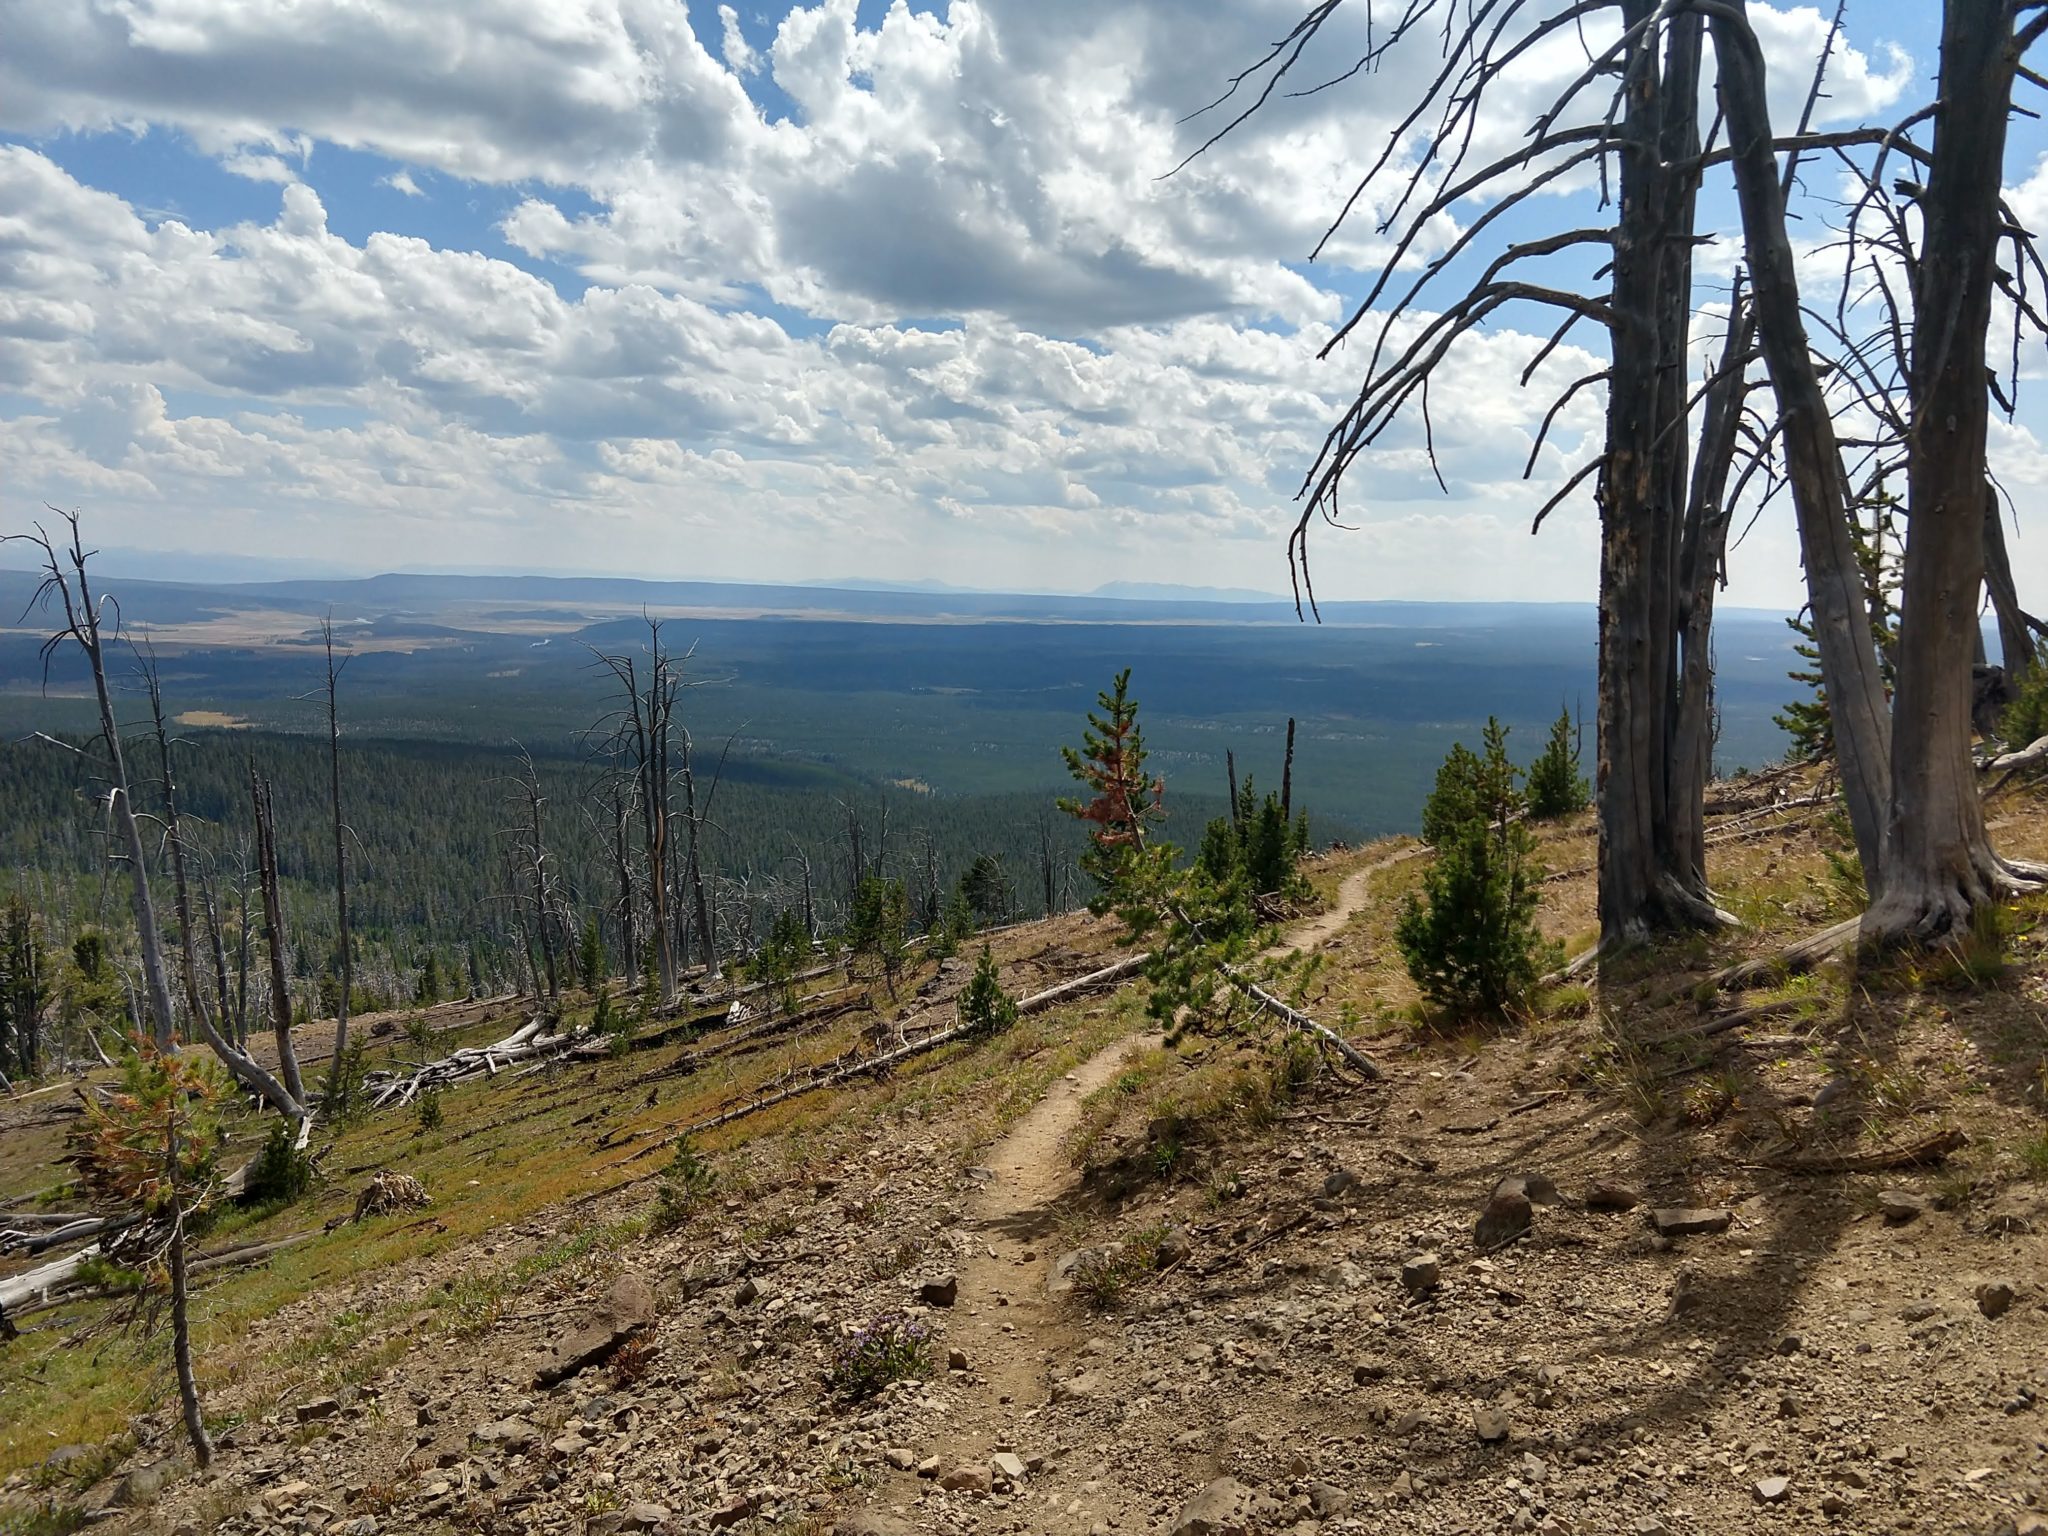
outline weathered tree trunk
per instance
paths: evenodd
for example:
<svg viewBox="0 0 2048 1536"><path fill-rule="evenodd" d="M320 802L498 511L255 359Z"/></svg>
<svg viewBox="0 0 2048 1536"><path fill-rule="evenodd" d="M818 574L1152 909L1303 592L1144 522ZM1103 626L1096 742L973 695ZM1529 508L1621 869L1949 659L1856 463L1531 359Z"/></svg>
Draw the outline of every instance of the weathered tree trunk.
<svg viewBox="0 0 2048 1536"><path fill-rule="evenodd" d="M345 828L342 811L337 691L338 671L335 662L331 621L323 621L322 627L326 656L326 700L330 734L330 788L338 931L339 984L333 1050L326 1092L329 1106L337 1105L344 1078L352 993L352 949L348 900Z"/></svg>
<svg viewBox="0 0 2048 1536"><path fill-rule="evenodd" d="M66 518L72 535L68 552L77 585L76 604L53 547L44 541L50 577L56 583L67 617L67 632L86 655L93 679L102 735L106 747L112 787L108 801L129 864L133 915L136 922L154 1041L160 1050L173 1046L174 1014L149 882L146 852L132 803L121 738L107 681L97 602L91 597L87 565L76 518Z"/></svg>
<svg viewBox="0 0 2048 1536"><path fill-rule="evenodd" d="M224 1037L229 1037L233 1027L233 996L230 986L226 952L212 879L202 870L200 889L202 909L205 915L215 991L215 1011Z"/></svg>
<svg viewBox="0 0 2048 1536"><path fill-rule="evenodd" d="M1985 364L2001 218L1999 202L2015 59L2010 0L1946 0L1941 48L1940 99L1925 190L1919 201L1924 226L1915 289L1909 392L1912 411L1908 479L1908 513L1883 891L1864 918L1863 941L1929 940L1966 925L1977 904L2032 884L1992 853L1971 757L1974 661L1985 556L1986 445L1989 403Z"/></svg>
<svg viewBox="0 0 2048 1536"><path fill-rule="evenodd" d="M1718 368L1706 394L1702 427L1688 498L1680 560L1678 607L1680 674L1670 756L1669 856L1672 867L1697 890L1706 890L1704 795L1711 772L1713 676L1711 624L1732 513L1727 496L1747 387L1743 361L1752 346L1751 320L1738 283Z"/></svg>
<svg viewBox="0 0 2048 1536"><path fill-rule="evenodd" d="M293 1039L291 1000L289 990L281 898L279 887L273 810L270 785L259 777L252 763L250 776L257 832L257 853L269 958L273 1026L283 1086L297 1104L305 1103L305 1095Z"/></svg>
<svg viewBox="0 0 2048 1536"><path fill-rule="evenodd" d="M1242 835L1238 784L1234 762L1234 751L1226 748L1226 764L1228 803L1228 811L1233 829Z"/></svg>
<svg viewBox="0 0 2048 1536"><path fill-rule="evenodd" d="M168 1142L167 1170L170 1174L172 1227L168 1245L168 1261L173 1354L184 1424L199 1468L207 1468L212 1456L212 1446L205 1424L193 1365L188 1312L187 1255L185 1215L177 1188L178 1140L174 1131Z"/></svg>
<svg viewBox="0 0 2048 1536"><path fill-rule="evenodd" d="M2036 637L2048 637L2048 628L2021 607L2007 549L1999 500L1996 491L1987 484L1984 494L1984 577L1999 632L2002 664L2008 679L2018 682L2036 662Z"/></svg>
<svg viewBox="0 0 2048 1536"><path fill-rule="evenodd" d="M1778 401L1781 435L1805 565L1813 625L1845 798L1869 890L1875 895L1882 888L1886 809L1890 795L1890 719L1847 511L1847 492L1832 418L1809 347L1769 120L1765 60L1744 15L1744 0L1726 0L1711 18L1722 106L1729 133L1760 347Z"/></svg>
<svg viewBox="0 0 2048 1536"><path fill-rule="evenodd" d="M165 808L165 831L171 857L176 907L181 939L181 970L189 1017L206 1044L244 1089L254 1093L290 1119L304 1120L306 1113L302 1097L220 1035L199 987L195 929L185 857L186 852L173 763L159 683L152 654L145 663L145 680L151 703Z"/></svg>
<svg viewBox="0 0 2048 1536"><path fill-rule="evenodd" d="M539 787L536 772L529 757L525 763L525 788L528 804L530 846L528 856L538 942L545 970L546 995L551 1009L559 1009L560 989L559 971L553 938L553 905L549 886L543 810L545 802ZM540 979L536 976L536 990Z"/></svg>
<svg viewBox="0 0 2048 1536"><path fill-rule="evenodd" d="M1041 813L1039 823L1039 862L1045 916L1053 916L1056 909L1056 894L1055 867L1047 818Z"/></svg>
<svg viewBox="0 0 2048 1536"><path fill-rule="evenodd" d="M618 924L628 977L638 974L641 960L635 916L635 901L628 852L627 826L628 822L627 793L623 780L615 780L613 787L613 845L615 872L619 887Z"/></svg>
<svg viewBox="0 0 2048 1536"><path fill-rule="evenodd" d="M713 913L707 897L703 863L702 819L698 810L693 767L693 743L686 728L682 736L681 766L688 840L687 849L687 875L692 891L696 920L708 980L718 980L722 973Z"/></svg>
<svg viewBox="0 0 2048 1536"><path fill-rule="evenodd" d="M1641 38L1628 60L1620 137L1619 212L1614 230L1606 457L1598 482L1602 532L1598 711L1600 862L1599 897L1603 947L1639 942L1656 931L1703 925L1717 918L1702 881L1682 872L1670 835L1680 506L1685 496L1686 339L1688 332L1694 173L1672 167L1693 155L1700 48L1697 17L1680 16L1670 23L1666 58L1656 58L1657 31L1647 25L1656 0L1623 0L1624 27L1642 26Z"/></svg>

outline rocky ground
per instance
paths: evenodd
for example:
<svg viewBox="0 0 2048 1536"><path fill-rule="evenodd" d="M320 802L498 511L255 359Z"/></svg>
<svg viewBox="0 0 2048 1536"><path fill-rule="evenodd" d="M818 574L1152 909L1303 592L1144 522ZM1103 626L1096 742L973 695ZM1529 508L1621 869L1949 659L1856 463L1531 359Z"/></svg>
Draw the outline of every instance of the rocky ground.
<svg viewBox="0 0 2048 1536"><path fill-rule="evenodd" d="M1968 1001L1916 1010L1882 1049L1918 1087L1893 1106L1880 1073L1842 1070L1844 1030L1869 1051L1867 1018L1752 1039L1718 1110L1686 1085L1720 1081L1682 1062L1669 1115L1597 1072L1594 1022L1563 1020L1476 1042L1380 1037L1381 1083L1320 1077L1253 1124L1167 1160L1133 1079L1268 1059L1242 1039L1195 1043L1169 1059L1138 1032L1087 1060L990 1145L964 1107L926 1102L848 1133L829 1157L763 1155L675 1231L610 1238L607 1223L645 1209L645 1189L533 1219L405 1273L385 1271L296 1304L263 1325L282 1340L373 1318L342 1345L385 1363L338 1391L248 1394L208 1473L189 1472L168 1415L143 1422L138 1450L85 1498L115 1529L260 1533L708 1531L904 1533L1672 1533L1735 1531L2048 1533L2048 1184L2011 1149L2040 1116L2014 1088L2048 1039L2048 991L2037 968L2004 981L1999 1027L2034 1043L2011 1061L1974 1060ZM929 1369L856 1402L830 1386L849 1333L881 1321L922 1333ZM1857 1156L1915 1147L1957 1128L1972 1139L1920 1166L1799 1172L1850 1101L1868 1104ZM586 1248L465 1309L427 1304L485 1269L548 1253L584 1229ZM1333 916L1296 931L1339 961L1374 940L1351 916L1371 883L1355 878ZM1071 1149L1089 1119L1106 1126L1077 1172Z"/></svg>

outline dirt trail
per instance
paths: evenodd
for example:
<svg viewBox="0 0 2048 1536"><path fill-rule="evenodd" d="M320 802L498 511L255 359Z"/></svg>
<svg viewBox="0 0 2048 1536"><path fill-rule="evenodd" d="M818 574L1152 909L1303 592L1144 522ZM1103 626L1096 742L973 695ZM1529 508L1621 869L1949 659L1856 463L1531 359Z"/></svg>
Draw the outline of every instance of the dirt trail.
<svg viewBox="0 0 2048 1536"><path fill-rule="evenodd" d="M1049 1362L1074 1353L1082 1340L1046 1290L1049 1267L1058 1250L1059 1210L1078 1182L1064 1149L1089 1095L1113 1080L1130 1056L1157 1043L1160 1036L1149 1034L1116 1042L1067 1075L991 1153L986 1165L994 1176L974 1204L968 1225L977 1247L961 1273L960 1304L947 1332L985 1382L986 1408L963 1447L970 1459L987 1453L1027 1411L1046 1400L1050 1387Z"/></svg>
<svg viewBox="0 0 2048 1536"><path fill-rule="evenodd" d="M1068 1075L991 1151L984 1166L994 1175L973 1203L967 1224L976 1247L960 1273L960 1300L947 1332L985 1383L982 1409L962 1428L961 1459L971 1461L999 1442L1013 1442L1025 1415L1048 1399L1054 1363L1070 1372L1082 1366L1083 1330L1048 1290L1052 1263L1066 1245L1059 1238L1062 1208L1079 1184L1065 1148L1089 1096L1112 1081L1135 1054L1159 1044L1160 1035L1151 1032L1113 1043ZM1332 907L1297 924L1275 952L1316 948L1334 938L1367 903L1372 876L1427 850L1412 846L1361 867L1344 878Z"/></svg>

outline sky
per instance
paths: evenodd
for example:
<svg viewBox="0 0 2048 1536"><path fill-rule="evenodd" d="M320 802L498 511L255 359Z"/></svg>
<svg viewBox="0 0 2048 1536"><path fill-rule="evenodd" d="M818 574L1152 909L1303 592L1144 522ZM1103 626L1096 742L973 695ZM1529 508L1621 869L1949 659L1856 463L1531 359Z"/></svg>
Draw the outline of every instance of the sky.
<svg viewBox="0 0 2048 1536"><path fill-rule="evenodd" d="M1007 590L1084 591L1118 580L1284 591L1295 494L1325 432L1360 383L1367 346L1316 355L1388 261L1380 183L1309 259L1436 58L1429 38L1325 92L1276 99L1212 151L1175 171L1219 120L1193 114L1295 23L1303 0L832 0L796 5L635 0L0 0L0 522L19 528L46 503L81 510L95 544L341 573L432 568L747 580L920 579ZM1530 536L1530 514L1598 449L1600 394L1581 393L1522 475L1550 395L1599 359L1568 343L1523 388L1519 377L1554 321L1524 306L1450 354L1431 374L1431 444L1418 418L1398 424L1346 483L1347 530L1315 536L1317 591L1338 598L1590 600L1597 584L1597 519L1588 488ZM1930 97L1936 55L1928 0L1852 0L1821 122L1892 121ZM2048 591L2048 530L2027 526L2048 485L2039 385L1995 431L1997 466L2019 509L2014 554L2023 593ZM1801 582L1788 505L1768 506L1731 559L1729 603L1796 606ZM1826 20L1810 8L1754 6L1781 126L1795 119ZM1477 142L1510 147L1584 54L1540 49L1502 80ZM1317 38L1296 79L1339 75L1362 51L1369 8L1353 0ZM1499 225L1504 240L1583 222L1596 188L1572 179ZM2020 126L2008 164L2015 208L2048 207L2040 132ZM1733 269L1732 207L1710 194L1703 272ZM1822 269L1830 186L1823 171L1801 249ZM1437 221L1419 253L1432 255L1484 209L1465 203ZM1551 274L1597 292L1591 265L1568 257Z"/></svg>

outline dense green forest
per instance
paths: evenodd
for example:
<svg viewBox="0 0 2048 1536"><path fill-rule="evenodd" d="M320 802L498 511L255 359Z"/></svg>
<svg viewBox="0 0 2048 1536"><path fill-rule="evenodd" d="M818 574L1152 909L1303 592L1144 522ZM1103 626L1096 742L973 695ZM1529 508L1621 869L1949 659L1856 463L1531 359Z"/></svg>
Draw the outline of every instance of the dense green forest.
<svg viewBox="0 0 2048 1536"><path fill-rule="evenodd" d="M467 987L471 962L484 989L528 984L510 848L524 812L516 749L420 740L349 740L342 755L358 986L369 1002L409 999L431 954L447 988ZM920 893L934 880L948 894L980 855L1001 860L1016 916L1043 912L1042 836L1053 853L1056 907L1079 900L1074 861L1081 835L1041 794L946 796L868 785L822 766L729 760L709 806L705 841L723 950L744 953L782 910L800 902L807 859L822 927L838 926L853 887L848 816L859 824L865 872L883 871ZM179 738L175 768L188 841L233 928L250 856L250 764L276 785L280 873L296 977L310 986L333 965L335 939L326 742L307 736L202 729ZM88 928L120 934L130 925L126 881L109 858L98 783L82 755L46 740L0 745L0 856L8 891L24 896L61 948ZM615 953L617 885L600 768L577 753L535 754L535 772L547 800L545 837L569 903L580 917L598 916L606 945ZM1223 797L1173 797L1196 830ZM153 810L154 781L138 769L137 807ZM155 745L133 744L130 762L145 765Z"/></svg>

